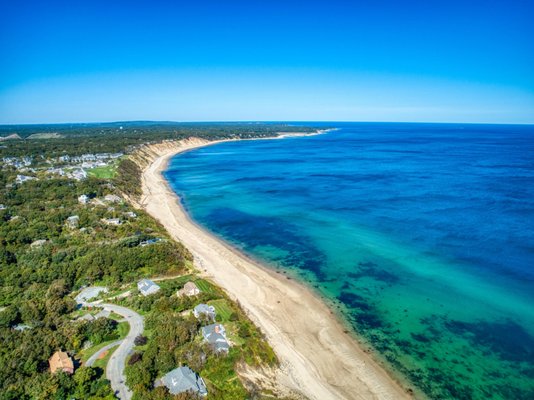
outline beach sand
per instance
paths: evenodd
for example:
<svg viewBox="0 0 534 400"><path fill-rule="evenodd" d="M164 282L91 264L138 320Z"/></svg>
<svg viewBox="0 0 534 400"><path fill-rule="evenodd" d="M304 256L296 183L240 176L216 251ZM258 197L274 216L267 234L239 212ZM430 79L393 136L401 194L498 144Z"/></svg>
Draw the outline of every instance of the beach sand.
<svg viewBox="0 0 534 400"><path fill-rule="evenodd" d="M252 371L244 372L247 377L266 385L270 382L279 393L284 395L293 394L310 399L324 400L331 399L402 399L411 397L370 355L366 353L322 300L309 289L297 282L259 265L191 221L180 204L179 200L162 175L170 158L178 153L199 147L219 143L192 138L178 142L167 142L142 147L132 158L143 168L142 181L143 196L138 204L161 223L175 239L182 242L193 254L197 268L205 275L221 287L234 299L238 301L251 319L261 329L280 360L280 367L273 371Z"/></svg>

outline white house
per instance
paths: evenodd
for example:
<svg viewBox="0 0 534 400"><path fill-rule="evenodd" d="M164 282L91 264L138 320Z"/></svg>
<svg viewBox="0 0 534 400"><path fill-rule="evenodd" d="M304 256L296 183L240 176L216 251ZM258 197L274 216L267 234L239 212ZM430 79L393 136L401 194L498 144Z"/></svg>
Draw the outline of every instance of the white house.
<svg viewBox="0 0 534 400"><path fill-rule="evenodd" d="M84 194L78 197L78 199L79 203L83 204L87 204L89 201L90 200L88 196Z"/></svg>
<svg viewBox="0 0 534 400"><path fill-rule="evenodd" d="M215 308L212 306L207 304L203 304L201 303L194 308L193 311L194 316L198 319L199 318L203 315L207 316L209 319L214 320L216 315Z"/></svg>

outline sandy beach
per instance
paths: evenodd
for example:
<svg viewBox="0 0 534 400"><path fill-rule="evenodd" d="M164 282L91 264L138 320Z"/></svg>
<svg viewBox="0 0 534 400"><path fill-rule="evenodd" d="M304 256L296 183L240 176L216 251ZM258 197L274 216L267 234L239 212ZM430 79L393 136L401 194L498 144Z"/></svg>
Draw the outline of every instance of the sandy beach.
<svg viewBox="0 0 534 400"><path fill-rule="evenodd" d="M178 198L168 185L162 174L170 158L178 153L199 147L218 143L193 138L178 142L166 142L141 148L132 158L143 168L142 181L143 197L138 204L164 225L172 237L182 242L194 255L196 267L206 276L222 287L230 296L239 302L252 320L261 328L280 360L281 367L275 371L249 372L250 377L267 384L274 381L273 386L283 394L297 394L309 399L402 399L411 397L395 380L362 349L353 337L346 333L345 328L320 298L310 290L297 282L257 264L192 222L181 206Z"/></svg>

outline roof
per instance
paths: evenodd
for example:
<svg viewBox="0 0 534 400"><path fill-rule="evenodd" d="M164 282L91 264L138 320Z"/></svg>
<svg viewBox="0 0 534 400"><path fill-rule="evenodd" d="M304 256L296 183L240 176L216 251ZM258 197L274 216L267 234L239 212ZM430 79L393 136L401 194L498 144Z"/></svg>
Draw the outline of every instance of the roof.
<svg viewBox="0 0 534 400"><path fill-rule="evenodd" d="M138 285L138 289L144 296L155 293L160 290L160 287L152 281L148 279L143 279L138 282L137 287Z"/></svg>
<svg viewBox="0 0 534 400"><path fill-rule="evenodd" d="M183 288L178 291L178 295L185 295L183 294L190 296L200 293L200 290L194 282L189 281L185 284Z"/></svg>
<svg viewBox="0 0 534 400"><path fill-rule="evenodd" d="M223 325L219 324L213 324L206 326L201 329L204 339L213 347L216 352L223 351L227 352L229 350L230 346L226 338L225 330Z"/></svg>
<svg viewBox="0 0 534 400"><path fill-rule="evenodd" d="M106 201L113 202L120 202L122 200L119 196L111 194L109 194L104 197L104 198Z"/></svg>
<svg viewBox="0 0 534 400"><path fill-rule="evenodd" d="M215 309L213 306L206 304L201 303L196 306L193 311L195 316L198 318L200 314L206 314L211 317L215 317Z"/></svg>
<svg viewBox="0 0 534 400"><path fill-rule="evenodd" d="M49 360L50 369L53 374L59 370L61 370L71 375L74 371L74 367L73 362L66 352L58 351L52 355L52 356Z"/></svg>
<svg viewBox="0 0 534 400"><path fill-rule="evenodd" d="M161 382L168 388L170 393L174 395L189 391L199 394L203 396L207 395L207 388L202 378L187 366L182 366L171 371L161 378Z"/></svg>

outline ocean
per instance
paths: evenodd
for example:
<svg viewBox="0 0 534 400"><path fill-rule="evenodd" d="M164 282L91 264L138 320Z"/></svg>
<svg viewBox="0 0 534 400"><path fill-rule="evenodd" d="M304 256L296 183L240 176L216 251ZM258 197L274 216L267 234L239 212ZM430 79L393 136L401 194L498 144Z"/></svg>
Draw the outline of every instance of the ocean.
<svg viewBox="0 0 534 400"><path fill-rule="evenodd" d="M195 222L267 266L294 276L319 293L390 370L395 371L421 392L434 399L534 399L534 127L514 125L355 123L326 123L338 129L322 135L271 140L229 142L201 148L173 157L164 175Z"/></svg>

